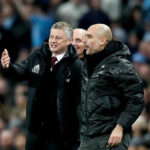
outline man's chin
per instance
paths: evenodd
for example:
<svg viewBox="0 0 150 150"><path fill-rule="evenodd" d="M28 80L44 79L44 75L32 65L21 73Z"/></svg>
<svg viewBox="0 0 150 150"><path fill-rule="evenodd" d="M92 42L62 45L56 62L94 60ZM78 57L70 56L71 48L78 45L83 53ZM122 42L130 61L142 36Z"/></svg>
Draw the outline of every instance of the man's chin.
<svg viewBox="0 0 150 150"><path fill-rule="evenodd" d="M53 52L57 52L57 49L51 48L50 47L50 51Z"/></svg>

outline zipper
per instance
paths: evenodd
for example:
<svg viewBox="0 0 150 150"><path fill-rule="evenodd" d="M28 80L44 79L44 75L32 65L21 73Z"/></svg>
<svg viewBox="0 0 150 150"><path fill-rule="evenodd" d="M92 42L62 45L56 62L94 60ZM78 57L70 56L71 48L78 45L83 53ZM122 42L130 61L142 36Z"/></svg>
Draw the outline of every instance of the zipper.
<svg viewBox="0 0 150 150"><path fill-rule="evenodd" d="M88 89L90 81L92 78L92 77L93 76L89 77L87 71L86 74L84 78L85 78L86 85L85 90L86 88L85 93L86 94L85 101L85 105L86 117L87 132L86 130L87 133L87 136L89 136L89 126L88 113L87 109L88 101L88 96L87 98L88 93ZM94 75L94 72L93 73Z"/></svg>
<svg viewBox="0 0 150 150"><path fill-rule="evenodd" d="M86 87L85 95L86 93L85 102L85 107L86 115L86 119L87 131L86 130L87 133L87 137L88 135L88 131L89 127L88 122L88 118L87 105L87 95L88 87L89 79L87 78L85 78L86 85L85 89Z"/></svg>

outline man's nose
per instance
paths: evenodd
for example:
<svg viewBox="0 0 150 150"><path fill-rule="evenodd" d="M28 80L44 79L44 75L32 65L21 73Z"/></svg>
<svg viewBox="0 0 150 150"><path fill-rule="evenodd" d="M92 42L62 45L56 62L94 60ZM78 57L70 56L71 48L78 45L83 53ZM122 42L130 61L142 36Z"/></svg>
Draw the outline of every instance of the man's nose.
<svg viewBox="0 0 150 150"><path fill-rule="evenodd" d="M85 46L86 42L87 43L85 39L83 42Z"/></svg>
<svg viewBox="0 0 150 150"><path fill-rule="evenodd" d="M85 40L83 41L84 45L87 45L87 40Z"/></svg>
<svg viewBox="0 0 150 150"><path fill-rule="evenodd" d="M56 42L56 38L52 38L51 41L51 42L55 43L53 42Z"/></svg>

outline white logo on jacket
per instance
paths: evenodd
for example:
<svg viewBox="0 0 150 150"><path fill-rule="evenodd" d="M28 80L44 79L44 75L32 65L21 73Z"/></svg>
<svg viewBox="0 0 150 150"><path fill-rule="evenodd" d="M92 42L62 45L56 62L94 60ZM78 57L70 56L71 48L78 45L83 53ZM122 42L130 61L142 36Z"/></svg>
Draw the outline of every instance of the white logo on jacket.
<svg viewBox="0 0 150 150"><path fill-rule="evenodd" d="M36 65L32 68L32 72L37 73L38 74L40 70L40 65L38 65L40 64Z"/></svg>

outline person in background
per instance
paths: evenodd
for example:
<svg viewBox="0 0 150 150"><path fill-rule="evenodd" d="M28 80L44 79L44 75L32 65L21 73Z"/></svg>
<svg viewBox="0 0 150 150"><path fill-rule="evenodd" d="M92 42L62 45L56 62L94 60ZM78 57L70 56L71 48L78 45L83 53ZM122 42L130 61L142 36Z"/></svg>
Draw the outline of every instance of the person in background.
<svg viewBox="0 0 150 150"><path fill-rule="evenodd" d="M76 50L80 59L83 59L83 53L85 49L85 38L86 30L80 28L76 28L75 30L74 28L73 35L73 42L72 43Z"/></svg>
<svg viewBox="0 0 150 150"><path fill-rule="evenodd" d="M13 144L13 141L14 137L10 130L4 130L1 132L0 139L0 149L3 150L16 150Z"/></svg>

